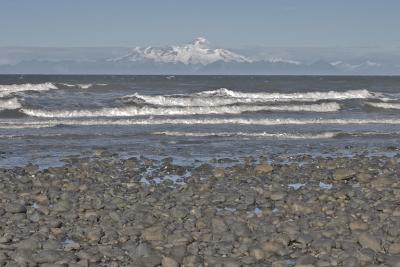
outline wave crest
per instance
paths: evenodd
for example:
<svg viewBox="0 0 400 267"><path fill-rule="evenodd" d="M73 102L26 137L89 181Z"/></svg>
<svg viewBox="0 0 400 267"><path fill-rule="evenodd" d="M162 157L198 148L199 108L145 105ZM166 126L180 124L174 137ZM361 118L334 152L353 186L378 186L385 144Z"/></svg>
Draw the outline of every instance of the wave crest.
<svg viewBox="0 0 400 267"><path fill-rule="evenodd" d="M218 96L222 97L243 98L247 98L277 101L283 101L294 100L303 101L332 100L357 99L375 98L378 96L376 94L372 93L365 89L342 91L344 92L337 91L319 92L317 91L300 93L302 92L290 93L247 93L238 91L234 91L224 88L220 88L220 89L208 91L204 91L196 94L202 96Z"/></svg>
<svg viewBox="0 0 400 267"><path fill-rule="evenodd" d="M10 98L6 99L0 99L0 111L5 110L11 110L21 108L21 105L17 98Z"/></svg>
<svg viewBox="0 0 400 267"><path fill-rule="evenodd" d="M41 127L54 127L59 125L74 126L119 126L142 125L221 125L225 124L236 125L259 125L263 126L286 125L357 125L380 124L400 125L400 119L380 118L382 119L356 119L352 118L346 119L297 119L293 118L275 119L255 119L241 118L219 119L214 118L200 119L187 118L171 119L167 118L161 119L156 119L88 119L84 120L68 119L56 119L32 121L15 121L17 120L0 121L0 128L18 128Z"/></svg>
<svg viewBox="0 0 400 267"><path fill-rule="evenodd" d="M164 132L153 132L152 134L156 135L160 135L180 137L232 137L253 138L257 138L280 139L292 139L296 140L301 139L328 139L336 137L338 134L337 132L333 132L315 133L316 134L308 133L301 134L285 133L273 133L263 132L257 133L235 132L217 132L211 133L203 132L190 132L166 131Z"/></svg>
<svg viewBox="0 0 400 267"><path fill-rule="evenodd" d="M373 107L377 108L388 109L400 109L400 103L389 103L385 102L387 103L375 102L367 102L366 104Z"/></svg>
<svg viewBox="0 0 400 267"><path fill-rule="evenodd" d="M147 107L149 106L139 107L136 106L128 107L104 108L96 110L57 110L53 111L38 109L21 109L21 111L27 115L36 117L59 118L99 117L124 117L150 115L157 116L180 115L196 115L219 114L240 114L246 112L274 111L305 112L334 112L340 110L340 105L334 102L328 103L305 105L292 105L270 106L230 106L208 107Z"/></svg>
<svg viewBox="0 0 400 267"><path fill-rule="evenodd" d="M319 91L302 93L298 92L294 93L248 93L237 91L233 91L225 88L221 88L216 90L206 91L201 92L188 95L154 95L156 96L138 94L128 95L122 98L122 101L127 102L131 102L139 104L148 104L162 106L218 106L240 104L247 104L271 102L288 102L292 101L305 102L316 102L322 100L336 100L357 99L380 98L379 94L368 92L370 91L364 89L360 90L352 90L340 92L339 91L317 92Z"/></svg>
<svg viewBox="0 0 400 267"><path fill-rule="evenodd" d="M48 82L45 83L35 84L28 83L22 84L4 85L0 85L0 97L6 97L11 95L14 93L22 92L27 91L46 91L54 89L58 89L57 86L52 83Z"/></svg>

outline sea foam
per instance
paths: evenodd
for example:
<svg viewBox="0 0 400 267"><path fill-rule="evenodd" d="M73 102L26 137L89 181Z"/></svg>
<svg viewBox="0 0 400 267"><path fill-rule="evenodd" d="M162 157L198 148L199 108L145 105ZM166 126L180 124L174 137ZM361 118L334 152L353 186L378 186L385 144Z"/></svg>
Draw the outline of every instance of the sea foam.
<svg viewBox="0 0 400 267"><path fill-rule="evenodd" d="M3 85L0 85L0 97L5 97L13 94L14 93L28 91L46 91L54 89L58 89L57 86L52 83L48 82L44 83L36 84L27 83L23 84Z"/></svg>
<svg viewBox="0 0 400 267"><path fill-rule="evenodd" d="M255 138L281 139L327 139L336 137L338 133L336 132L311 133L279 133L257 132L250 133L242 132L190 132L168 131L162 132L154 132L151 134L158 135L172 136L183 137L232 137Z"/></svg>
<svg viewBox="0 0 400 267"><path fill-rule="evenodd" d="M328 103L305 105L277 105L265 106L243 105L239 106L197 107L153 107L145 106L141 107L135 106L108 108L103 108L95 110L56 110L52 111L40 109L21 109L21 111L27 115L36 117L59 118L99 117L124 117L150 115L158 116L173 115L196 115L219 114L240 114L246 112L274 111L305 112L334 112L340 110L340 105L334 102Z"/></svg>
<svg viewBox="0 0 400 267"><path fill-rule="evenodd" d="M352 90L340 92L340 91L319 92L287 93L247 93L238 91L234 91L224 88L185 95L142 95L137 93L132 95L128 95L122 98L122 101L143 104L143 103L162 106L217 106L239 104L248 104L270 102L289 102L293 101L304 102L315 102L321 100L334 100L357 99L380 98L381 94L372 93L367 90Z"/></svg>
<svg viewBox="0 0 400 267"><path fill-rule="evenodd" d="M0 99L0 111L5 110L11 110L21 108L21 105L17 98L10 98L6 99Z"/></svg>
<svg viewBox="0 0 400 267"><path fill-rule="evenodd" d="M373 107L377 108L388 109L400 109L400 103L392 103L372 102L367 102L366 104Z"/></svg>
<svg viewBox="0 0 400 267"><path fill-rule="evenodd" d="M139 119L120 119L94 118L92 119L56 119L32 121L32 120L25 121L15 120L0 121L0 128L26 128L52 127L61 125L72 126L118 126L141 125L221 125L225 124L236 125L258 125L262 126L281 125L354 125L383 124L400 125L400 119L327 119L297 119L293 118L273 119L260 119L238 118L221 119L215 118L200 119L188 118L175 118L177 119L163 118L157 119L153 118Z"/></svg>

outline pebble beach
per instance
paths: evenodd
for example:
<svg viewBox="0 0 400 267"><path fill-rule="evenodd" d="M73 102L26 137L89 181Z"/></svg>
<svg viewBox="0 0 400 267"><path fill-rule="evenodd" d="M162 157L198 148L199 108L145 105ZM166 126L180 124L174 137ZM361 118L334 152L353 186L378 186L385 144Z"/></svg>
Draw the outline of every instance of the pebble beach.
<svg viewBox="0 0 400 267"><path fill-rule="evenodd" d="M182 166L167 158L159 160L144 158L122 159L103 150L92 157L67 159L62 167L41 168L31 165L0 170L0 266L144 266L148 267L205 266L272 266L276 267L295 266L400 266L400 184L398 177L400 170L400 157L364 156L330 158L299 156L292 162L285 158L266 161L262 158L249 157L239 162L226 158L216 159L212 162Z"/></svg>

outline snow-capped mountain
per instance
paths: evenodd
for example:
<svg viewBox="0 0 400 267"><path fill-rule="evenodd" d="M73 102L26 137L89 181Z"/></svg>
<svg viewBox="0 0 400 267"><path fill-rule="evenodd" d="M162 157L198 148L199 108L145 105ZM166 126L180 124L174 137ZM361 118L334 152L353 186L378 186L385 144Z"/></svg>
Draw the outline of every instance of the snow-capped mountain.
<svg viewBox="0 0 400 267"><path fill-rule="evenodd" d="M291 47L250 47L231 49L212 47L206 39L199 37L186 44L161 47L152 46L131 48L125 47L109 47L63 48L55 47L51 48L29 47L0 47L0 74L86 74L169 75L279 75L400 75L400 48L395 48L385 51L378 48L345 48ZM232 43L229 47L236 47Z"/></svg>
<svg viewBox="0 0 400 267"><path fill-rule="evenodd" d="M181 63L187 65L202 65L204 66L218 61L227 62L250 63L252 60L244 56L235 53L226 49L219 48L217 49L209 49L209 43L205 38L199 37L191 42L183 45L164 47L151 47L151 46L144 48L138 47L134 48L132 52L124 56L111 59L108 61L119 62L141 62L145 61L149 62L166 63Z"/></svg>

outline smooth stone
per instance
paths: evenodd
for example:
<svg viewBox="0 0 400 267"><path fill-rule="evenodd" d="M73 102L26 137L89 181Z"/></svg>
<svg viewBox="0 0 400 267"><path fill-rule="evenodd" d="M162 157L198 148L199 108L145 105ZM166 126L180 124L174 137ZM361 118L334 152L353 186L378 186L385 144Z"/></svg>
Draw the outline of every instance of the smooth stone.
<svg viewBox="0 0 400 267"><path fill-rule="evenodd" d="M278 192L280 191L271 193L270 198L272 199L270 200L277 201L281 200L285 198L287 194L284 192Z"/></svg>
<svg viewBox="0 0 400 267"><path fill-rule="evenodd" d="M376 254L372 249L368 248L363 248L358 251L357 250L356 256L359 261L363 263L368 263L373 262L376 255Z"/></svg>
<svg viewBox="0 0 400 267"><path fill-rule="evenodd" d="M305 265L309 264L313 264L318 260L313 256L309 255L305 255L300 257L296 260L296 265L299 264L305 264Z"/></svg>
<svg viewBox="0 0 400 267"><path fill-rule="evenodd" d="M216 234L223 233L221 232L225 232L229 229L228 228L223 219L219 218L213 218L211 221L211 228L213 233Z"/></svg>
<svg viewBox="0 0 400 267"><path fill-rule="evenodd" d="M145 229L143 233L143 239L149 241L159 241L163 240L162 228L159 226L153 226L155 227L150 227Z"/></svg>
<svg viewBox="0 0 400 267"><path fill-rule="evenodd" d="M329 238L321 238L317 240L316 240L312 243L313 247L319 250L327 251L331 251L335 246L336 245L335 241Z"/></svg>
<svg viewBox="0 0 400 267"><path fill-rule="evenodd" d="M20 213L26 213L27 211L27 207L26 209L25 205L17 203L11 203L6 206L6 210L7 212L15 214Z"/></svg>
<svg viewBox="0 0 400 267"><path fill-rule="evenodd" d="M139 265L139 266L150 267L155 267L160 265L161 263L161 257L157 255L154 255L150 257L143 257L139 258L139 262L143 265Z"/></svg>
<svg viewBox="0 0 400 267"><path fill-rule="evenodd" d="M174 259L173 259L169 257L163 257L161 262L162 266L163 267L179 267L178 261L177 263Z"/></svg>
<svg viewBox="0 0 400 267"><path fill-rule="evenodd" d="M286 254L286 252L284 246L280 243L273 241L266 241L268 242L264 242L261 246L263 251L269 253L273 253L277 255L282 256Z"/></svg>
<svg viewBox="0 0 400 267"><path fill-rule="evenodd" d="M353 221L355 222L351 222L349 228L353 231L363 231L368 230L368 224L365 223L360 221Z"/></svg>
<svg viewBox="0 0 400 267"><path fill-rule="evenodd" d="M267 174L273 171L274 168L271 165L267 164L263 163L265 164L260 164L255 167L255 172L258 174Z"/></svg>
<svg viewBox="0 0 400 267"><path fill-rule="evenodd" d="M251 256L253 257L258 261L262 260L263 258L264 260L265 255L263 250L262 249L257 247L250 248L250 252L249 250Z"/></svg>
<svg viewBox="0 0 400 267"><path fill-rule="evenodd" d="M338 181L340 180L344 180L349 179L356 175L356 173L355 171L350 169L340 168L341 169L336 169L333 175L333 179Z"/></svg>
<svg viewBox="0 0 400 267"><path fill-rule="evenodd" d="M149 244L145 243L142 243L138 245L136 249L135 254L134 256L139 257L149 257L156 256L157 254L157 253Z"/></svg>
<svg viewBox="0 0 400 267"><path fill-rule="evenodd" d="M18 249L15 253L10 254L11 258L21 266L25 266L29 263L35 262L34 261L32 255L32 251L22 249Z"/></svg>
<svg viewBox="0 0 400 267"><path fill-rule="evenodd" d="M34 251L38 250L40 248L40 244L39 241L33 238L28 238L30 239L23 240L16 244L16 248L18 249Z"/></svg>
<svg viewBox="0 0 400 267"><path fill-rule="evenodd" d="M366 173L358 173L356 176L356 180L361 183L366 183L371 182L369 181L373 178L372 177L370 174Z"/></svg>
<svg viewBox="0 0 400 267"><path fill-rule="evenodd" d="M394 243L390 245L389 248L388 252L391 254L400 254L400 243Z"/></svg>
<svg viewBox="0 0 400 267"><path fill-rule="evenodd" d="M363 232L365 233L360 234L358 238L358 241L363 248L367 248L371 249L376 252L378 252L382 251L381 245L379 240L375 237L369 234L370 233Z"/></svg>
<svg viewBox="0 0 400 267"><path fill-rule="evenodd" d="M40 251L38 254L34 255L35 262L40 263L54 263L62 259L63 259L63 254L59 252L61 251L51 250L43 250L45 251Z"/></svg>
<svg viewBox="0 0 400 267"><path fill-rule="evenodd" d="M345 259L344 259L342 263L342 266L349 267L361 267L361 263L356 259L358 258L353 257L349 257Z"/></svg>
<svg viewBox="0 0 400 267"><path fill-rule="evenodd" d="M379 177L371 181L371 187L376 188L386 188L391 186L394 182L391 178L385 177Z"/></svg>
<svg viewBox="0 0 400 267"><path fill-rule="evenodd" d="M393 267L400 267L400 256L386 256L385 258L385 262L388 266Z"/></svg>
<svg viewBox="0 0 400 267"><path fill-rule="evenodd" d="M191 256L187 256L183 259L182 266L194 267L201 266L202 266L203 262L202 258L200 256L194 255L189 255Z"/></svg>
<svg viewBox="0 0 400 267"><path fill-rule="evenodd" d="M71 210L72 205L71 205L70 201L66 200L61 200L59 201L53 206L53 210L57 212L66 212L70 210Z"/></svg>

